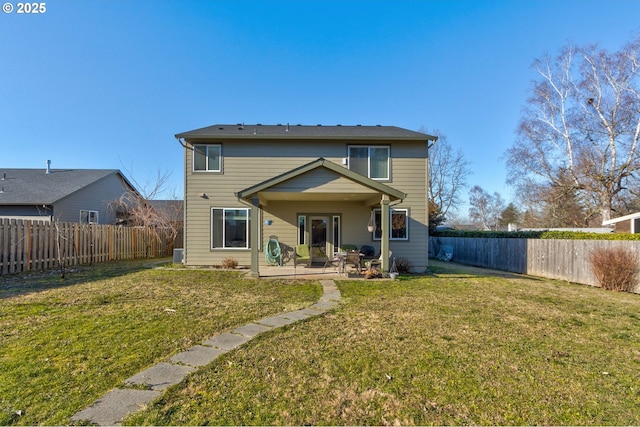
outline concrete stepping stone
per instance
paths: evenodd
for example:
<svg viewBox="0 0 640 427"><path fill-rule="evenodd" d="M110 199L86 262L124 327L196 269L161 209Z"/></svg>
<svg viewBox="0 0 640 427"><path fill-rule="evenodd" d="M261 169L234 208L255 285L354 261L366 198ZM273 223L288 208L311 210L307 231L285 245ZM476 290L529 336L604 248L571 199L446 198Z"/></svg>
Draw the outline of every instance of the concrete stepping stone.
<svg viewBox="0 0 640 427"><path fill-rule="evenodd" d="M267 326L253 323L249 323L249 324L233 330L232 333L238 334L242 335L246 337L252 338L256 336L261 333L262 333L270 330L274 328Z"/></svg>
<svg viewBox="0 0 640 427"><path fill-rule="evenodd" d="M226 350L207 346L196 345L181 353L176 354L170 358L170 361L176 363L182 363L189 366L196 367L206 366L219 356L227 352Z"/></svg>
<svg viewBox="0 0 640 427"><path fill-rule="evenodd" d="M187 375L195 370L195 368L191 366L180 365L163 362L153 366L125 380L125 385L144 385L148 387L152 390L162 391L172 385L180 383Z"/></svg>
<svg viewBox="0 0 640 427"><path fill-rule="evenodd" d="M118 424L126 415L141 409L162 394L158 391L129 389L114 389L98 400L92 405L72 416L70 421L81 423L87 422L94 424L105 426Z"/></svg>
<svg viewBox="0 0 640 427"><path fill-rule="evenodd" d="M336 307L339 303L336 301L318 301L320 302L314 304L310 306L310 308L323 311L327 311L331 309Z"/></svg>
<svg viewBox="0 0 640 427"><path fill-rule="evenodd" d="M257 321L256 323L263 324L269 326L276 327L280 327L288 325L296 322L296 320L284 317L283 315L278 315L276 316L268 317Z"/></svg>
<svg viewBox="0 0 640 427"><path fill-rule="evenodd" d="M314 312L309 312L309 310L305 309L301 310L299 310L282 314L283 317L297 321L306 319L316 315L320 313L316 311Z"/></svg>
<svg viewBox="0 0 640 427"><path fill-rule="evenodd" d="M203 342L204 345L215 347L226 350L232 350L236 348L250 340L249 337L237 334L229 333L222 333Z"/></svg>

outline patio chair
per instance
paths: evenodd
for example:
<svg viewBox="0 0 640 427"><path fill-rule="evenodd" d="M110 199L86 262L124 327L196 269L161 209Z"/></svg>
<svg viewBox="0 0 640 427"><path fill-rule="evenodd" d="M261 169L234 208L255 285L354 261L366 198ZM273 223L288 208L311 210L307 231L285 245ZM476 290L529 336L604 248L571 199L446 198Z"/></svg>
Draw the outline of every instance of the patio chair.
<svg viewBox="0 0 640 427"><path fill-rule="evenodd" d="M344 253L340 252L335 252L333 257L328 257L323 267L323 273L325 273L326 269L330 265L334 267L334 270L339 271L337 272L343 273L345 268L345 257Z"/></svg>
<svg viewBox="0 0 640 427"><path fill-rule="evenodd" d="M296 246L294 254L294 268L299 264L305 264L309 269L311 265L311 259L309 246L305 244L300 244Z"/></svg>
<svg viewBox="0 0 640 427"><path fill-rule="evenodd" d="M358 251L353 250L355 251L351 251L347 252L345 263L353 265L356 269L359 275L361 273L362 267L362 254Z"/></svg>

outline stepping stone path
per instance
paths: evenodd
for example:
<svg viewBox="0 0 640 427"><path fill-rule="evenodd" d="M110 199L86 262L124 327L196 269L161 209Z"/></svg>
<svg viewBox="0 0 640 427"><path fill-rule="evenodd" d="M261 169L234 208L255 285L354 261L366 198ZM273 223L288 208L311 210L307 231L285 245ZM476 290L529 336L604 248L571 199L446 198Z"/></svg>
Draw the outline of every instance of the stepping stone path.
<svg viewBox="0 0 640 427"><path fill-rule="evenodd" d="M168 361L157 364L125 380L124 388L115 388L88 407L71 417L71 423L88 423L96 425L118 425L125 416L140 409L162 395L163 391L173 385L180 383L186 376L202 366L206 366L219 356L237 348L261 333L321 314L337 306L341 295L333 280L320 280L323 287L323 294L319 301L308 308L264 318L235 329L228 333L222 333L171 357Z"/></svg>

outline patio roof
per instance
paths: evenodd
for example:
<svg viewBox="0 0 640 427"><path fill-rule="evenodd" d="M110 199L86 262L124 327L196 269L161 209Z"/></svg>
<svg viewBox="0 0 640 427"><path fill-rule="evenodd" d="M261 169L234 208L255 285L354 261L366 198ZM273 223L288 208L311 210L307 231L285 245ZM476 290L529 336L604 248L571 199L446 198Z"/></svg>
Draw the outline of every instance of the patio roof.
<svg viewBox="0 0 640 427"><path fill-rule="evenodd" d="M325 159L321 158L282 174L240 191L235 194L240 199L249 201L254 197L259 197L261 204L266 205L271 201L280 200L303 201L307 200L360 202L371 205L380 203L380 194L387 195L390 201L402 200L406 198L406 194L380 182L371 179ZM313 175L313 185L303 189L300 180Z"/></svg>

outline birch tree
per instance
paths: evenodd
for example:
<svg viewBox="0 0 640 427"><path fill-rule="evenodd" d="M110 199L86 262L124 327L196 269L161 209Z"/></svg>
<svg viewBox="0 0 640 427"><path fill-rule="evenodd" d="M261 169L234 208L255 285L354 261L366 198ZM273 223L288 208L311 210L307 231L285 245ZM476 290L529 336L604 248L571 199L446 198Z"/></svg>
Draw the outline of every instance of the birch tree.
<svg viewBox="0 0 640 427"><path fill-rule="evenodd" d="M498 228L500 216L505 208L505 204L500 194L496 192L492 195L487 192L476 184L469 192L469 216L472 221L482 229L487 230Z"/></svg>
<svg viewBox="0 0 640 427"><path fill-rule="evenodd" d="M520 121L515 142L506 153L508 182L527 192L543 192L549 189L574 194L582 201L586 219L598 213L602 220L610 219L612 211L622 209L624 205L640 188L640 157L638 151L640 132L640 36L618 51L610 52L595 45L585 47L565 46L554 59L548 55L534 61L533 67L537 74Z"/></svg>

